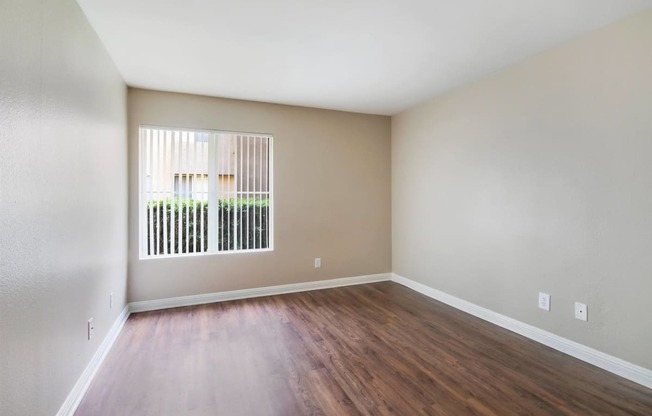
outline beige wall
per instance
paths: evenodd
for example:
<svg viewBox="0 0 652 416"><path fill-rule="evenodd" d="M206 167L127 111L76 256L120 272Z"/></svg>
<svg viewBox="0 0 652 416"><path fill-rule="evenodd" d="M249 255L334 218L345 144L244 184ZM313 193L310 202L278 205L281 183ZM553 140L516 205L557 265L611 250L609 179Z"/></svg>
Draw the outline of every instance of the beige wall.
<svg viewBox="0 0 652 416"><path fill-rule="evenodd" d="M397 115L392 120L392 154L393 266L394 272L479 305L648 368L652 368L652 314L649 309L652 286L652 12L646 12L532 58L495 75ZM547 313L536 308L538 290L552 294L552 311ZM588 323L573 319L574 301L588 303Z"/></svg>
<svg viewBox="0 0 652 416"><path fill-rule="evenodd" d="M46 1L23 0L2 2L0 17L0 314L0 414L4 416L50 416L56 413L126 303L127 231L127 180L126 87L101 44L74 0ZM86 340L86 322L89 317L95 317L96 328L93 340ZM114 291L114 308L109 310L109 294Z"/></svg>
<svg viewBox="0 0 652 416"><path fill-rule="evenodd" d="M137 301L379 273L391 271L390 220L390 121L388 117L357 114L134 89L129 89L130 220L129 300ZM138 128L141 124L274 134L274 252L230 254L138 260ZM322 269L314 269L314 257L322 257Z"/></svg>

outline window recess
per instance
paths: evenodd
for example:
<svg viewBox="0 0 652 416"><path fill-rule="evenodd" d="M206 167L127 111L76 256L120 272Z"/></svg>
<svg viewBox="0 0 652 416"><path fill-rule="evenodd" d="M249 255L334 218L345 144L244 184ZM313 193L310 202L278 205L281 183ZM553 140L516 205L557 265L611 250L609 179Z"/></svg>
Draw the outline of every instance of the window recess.
<svg viewBox="0 0 652 416"><path fill-rule="evenodd" d="M272 135L141 126L139 131L140 215L140 258L148 258L181 255L263 250L272 249L273 206L272 201Z"/></svg>

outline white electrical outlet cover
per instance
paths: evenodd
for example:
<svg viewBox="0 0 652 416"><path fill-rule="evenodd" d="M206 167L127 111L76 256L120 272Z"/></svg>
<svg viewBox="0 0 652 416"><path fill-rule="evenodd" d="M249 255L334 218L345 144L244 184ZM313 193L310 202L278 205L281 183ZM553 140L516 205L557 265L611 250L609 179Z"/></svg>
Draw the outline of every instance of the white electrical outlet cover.
<svg viewBox="0 0 652 416"><path fill-rule="evenodd" d="M88 340L90 340L92 338L94 329L94 320L95 319L91 318L88 320L87 327L87 332Z"/></svg>
<svg viewBox="0 0 652 416"><path fill-rule="evenodd" d="M546 293L540 292L539 291L538 306L539 308L546 311L550 311L550 295Z"/></svg>
<svg viewBox="0 0 652 416"><path fill-rule="evenodd" d="M575 306L575 318L579 319L580 320L587 321L588 310L587 309L587 305L576 301Z"/></svg>

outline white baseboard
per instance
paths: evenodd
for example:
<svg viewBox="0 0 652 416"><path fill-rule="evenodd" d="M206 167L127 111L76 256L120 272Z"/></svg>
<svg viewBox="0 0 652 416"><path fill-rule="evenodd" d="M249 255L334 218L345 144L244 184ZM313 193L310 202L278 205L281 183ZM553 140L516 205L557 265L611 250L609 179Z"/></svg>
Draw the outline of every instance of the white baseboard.
<svg viewBox="0 0 652 416"><path fill-rule="evenodd" d="M509 330L588 363L642 385L652 389L652 370L639 366L554 334L516 320L427 286L396 274L392 274L391 280L441 302L460 310Z"/></svg>
<svg viewBox="0 0 652 416"><path fill-rule="evenodd" d="M239 290L178 297L146 301L134 302L130 303L130 312L134 313L178 307L204 304L250 298L291 293L371 283L384 281L388 281L392 278L390 273L377 274L308 282Z"/></svg>
<svg viewBox="0 0 652 416"><path fill-rule="evenodd" d="M129 315L129 308L127 304L121 312L110 329L100 346L96 352L64 402L58 411L57 416L73 416L98 369L120 333Z"/></svg>

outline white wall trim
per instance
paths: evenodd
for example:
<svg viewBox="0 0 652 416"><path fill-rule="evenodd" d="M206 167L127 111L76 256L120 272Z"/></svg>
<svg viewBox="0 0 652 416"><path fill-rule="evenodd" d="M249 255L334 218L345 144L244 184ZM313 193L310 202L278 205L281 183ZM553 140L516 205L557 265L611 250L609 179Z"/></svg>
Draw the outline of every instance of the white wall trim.
<svg viewBox="0 0 652 416"><path fill-rule="evenodd" d="M647 369L562 337L490 310L399 275L392 273L391 280L434 299L489 322L538 342L559 351L615 374L652 389L652 370Z"/></svg>
<svg viewBox="0 0 652 416"><path fill-rule="evenodd" d="M153 300L134 302L130 303L130 312L134 313L178 307L204 304L250 298L291 293L340 287L385 281L391 280L391 273L378 274L325 280L255 288L186 296Z"/></svg>
<svg viewBox="0 0 652 416"><path fill-rule="evenodd" d="M90 385L96 373L121 331L130 313L128 305L123 308L120 314L116 319L97 351L93 356L66 399L58 411L57 416L73 416L83 397Z"/></svg>

